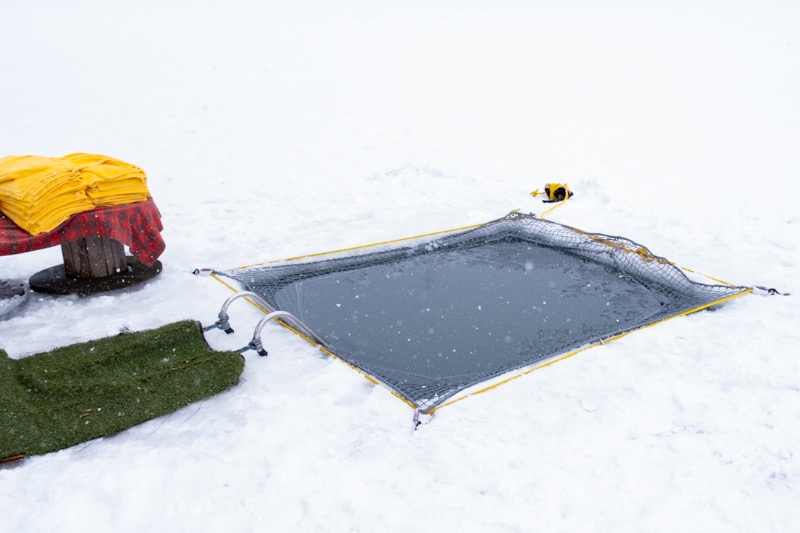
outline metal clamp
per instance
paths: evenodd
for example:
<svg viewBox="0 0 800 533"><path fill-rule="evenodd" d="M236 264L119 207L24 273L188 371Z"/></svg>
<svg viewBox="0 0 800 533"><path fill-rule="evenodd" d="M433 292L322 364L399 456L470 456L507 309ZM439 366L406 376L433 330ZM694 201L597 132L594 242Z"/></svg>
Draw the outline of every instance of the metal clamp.
<svg viewBox="0 0 800 533"><path fill-rule="evenodd" d="M229 317L226 313L221 311L218 316L218 320L213 324L202 328L203 332L206 332L216 328L221 329L227 334L232 334L234 331L229 322Z"/></svg>
<svg viewBox="0 0 800 533"><path fill-rule="evenodd" d="M232 334L234 331L229 322L229 317L227 310L234 301L243 297L249 297L254 299L261 306L269 311L273 310L266 302L255 293L247 291L243 291L235 294L226 299L218 315L218 320L214 324L204 327L203 331L209 331L216 328L221 329L227 334Z"/></svg>

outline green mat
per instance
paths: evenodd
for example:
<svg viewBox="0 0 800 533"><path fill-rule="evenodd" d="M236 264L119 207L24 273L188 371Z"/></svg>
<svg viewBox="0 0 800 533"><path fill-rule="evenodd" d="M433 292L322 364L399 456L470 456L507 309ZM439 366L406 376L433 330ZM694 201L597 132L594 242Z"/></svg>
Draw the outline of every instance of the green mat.
<svg viewBox="0 0 800 533"><path fill-rule="evenodd" d="M87 440L116 433L140 423L175 411L189 404L216 394L237 383L244 367L244 359L237 352L215 352L207 345L198 322L184 321L147 331L119 335L65 347L17 360L11 359L0 349L0 459L20 454L41 454L68 447Z"/></svg>

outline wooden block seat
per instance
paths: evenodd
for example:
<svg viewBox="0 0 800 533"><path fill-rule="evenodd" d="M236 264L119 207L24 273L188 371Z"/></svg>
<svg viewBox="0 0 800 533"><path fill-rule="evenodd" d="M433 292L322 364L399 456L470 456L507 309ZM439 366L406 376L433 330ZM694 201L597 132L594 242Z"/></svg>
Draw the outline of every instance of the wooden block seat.
<svg viewBox="0 0 800 533"><path fill-rule="evenodd" d="M36 235L31 235L0 213L0 256L15 254L61 245L64 263L41 271L30 278L29 285L34 291L52 294L87 294L123 288L151 279L161 271L161 263L156 259L164 252L165 244L160 233L163 229L159 211L151 197L145 201L107 207L101 207L74 215L54 230ZM128 246L131 256L125 256L124 246Z"/></svg>

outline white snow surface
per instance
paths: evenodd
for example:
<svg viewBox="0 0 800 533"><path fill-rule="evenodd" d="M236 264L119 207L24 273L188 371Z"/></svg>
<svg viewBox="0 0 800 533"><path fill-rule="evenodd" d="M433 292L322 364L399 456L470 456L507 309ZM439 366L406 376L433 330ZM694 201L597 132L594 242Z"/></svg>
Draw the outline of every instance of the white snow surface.
<svg viewBox="0 0 800 533"><path fill-rule="evenodd" d="M196 267L226 268L408 236L492 220L516 208L541 213L547 207L528 193L550 181L569 183L577 196L547 217L582 229L629 237L680 265L741 285L768 285L793 296L742 296L723 306L639 331L440 410L430 422L413 431L412 410L388 391L274 324L263 330L268 359L249 353L241 383L213 398L117 434L0 469L0 528L4 531L799 531L800 527L800 320L798 273L800 266L800 3L789 1L683 2L479 1L327 2L7 0L0 4L0 155L98 152L143 166L165 226L164 273L139 288L82 298L37 295L0 321L0 345L15 359L63 345L190 318L210 324L230 291L212 278L192 275ZM59 247L0 258L0 278L23 279L62 260ZM236 334L208 333L211 347L228 350L245 345L261 314L242 304L230 310Z"/></svg>

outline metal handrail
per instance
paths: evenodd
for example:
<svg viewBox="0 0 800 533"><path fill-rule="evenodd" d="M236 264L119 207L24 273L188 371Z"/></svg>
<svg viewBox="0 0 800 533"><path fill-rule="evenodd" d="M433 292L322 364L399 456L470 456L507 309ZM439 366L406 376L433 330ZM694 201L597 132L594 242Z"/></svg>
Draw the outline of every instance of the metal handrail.
<svg viewBox="0 0 800 533"><path fill-rule="evenodd" d="M267 356L268 352L264 349L260 336L264 327L270 320L283 318L287 321L304 336L317 344L327 348L326 343L314 332L294 315L286 311L275 310L261 297L257 294L249 291L242 291L231 296L224 302L218 316L218 320L213 324L203 328L204 332L215 328L222 329L227 335L234 332L229 322L228 309L233 302L241 298L251 298L260 306L269 312L258 323L254 331L253 337L248 345L238 350L239 354L253 348L260 356Z"/></svg>

